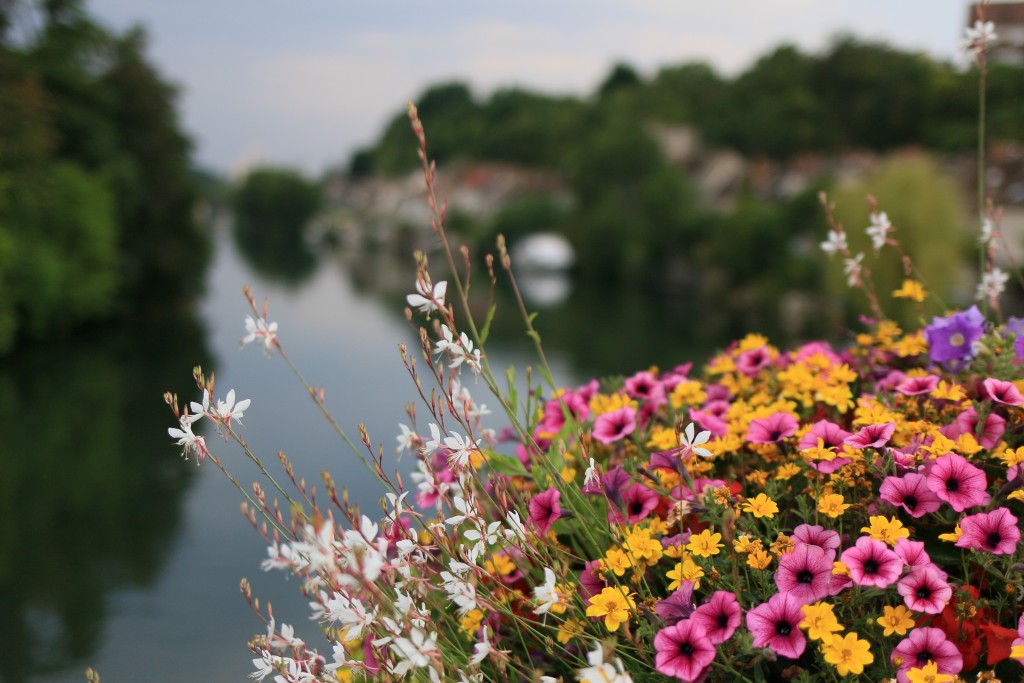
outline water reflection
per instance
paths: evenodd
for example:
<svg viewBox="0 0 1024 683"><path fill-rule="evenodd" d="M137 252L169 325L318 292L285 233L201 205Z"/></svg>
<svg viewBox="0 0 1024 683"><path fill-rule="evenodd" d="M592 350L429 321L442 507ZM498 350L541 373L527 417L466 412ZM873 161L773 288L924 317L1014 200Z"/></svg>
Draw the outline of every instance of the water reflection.
<svg viewBox="0 0 1024 683"><path fill-rule="evenodd" d="M0 429L4 443L0 477L0 638L0 679L14 683L42 674L88 663L104 637L109 592L121 586L151 586L157 581L179 528L183 495L193 480L194 468L184 467L165 437L169 414L159 397L168 388L187 391L191 367L198 361L212 366L203 331L193 318L146 329L114 330L85 335L71 343L37 346L0 364Z"/></svg>
<svg viewBox="0 0 1024 683"><path fill-rule="evenodd" d="M300 236L264 228L267 226L251 225L237 219L233 224L232 234L235 246L239 253L253 270L268 281L295 287L302 285L316 272L318 263L317 254Z"/></svg>

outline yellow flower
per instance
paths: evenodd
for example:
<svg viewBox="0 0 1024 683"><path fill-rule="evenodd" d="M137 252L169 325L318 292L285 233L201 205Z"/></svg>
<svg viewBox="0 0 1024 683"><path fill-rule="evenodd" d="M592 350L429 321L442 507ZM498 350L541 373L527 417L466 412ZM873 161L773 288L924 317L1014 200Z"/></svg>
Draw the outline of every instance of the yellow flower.
<svg viewBox="0 0 1024 683"><path fill-rule="evenodd" d="M884 628L884 635L888 637L895 634L902 636L906 634L910 628L913 628L915 624L912 614L906 607L900 605L895 607L887 606L883 606L883 615L875 621Z"/></svg>
<svg viewBox="0 0 1024 683"><path fill-rule="evenodd" d="M578 619L569 619L560 625L556 638L561 644L566 644L571 640L584 632L585 627L585 623Z"/></svg>
<svg viewBox="0 0 1024 683"><path fill-rule="evenodd" d="M837 518L843 514L851 505L844 503L844 497L840 494L826 494L819 497L817 510L831 518Z"/></svg>
<svg viewBox="0 0 1024 683"><path fill-rule="evenodd" d="M711 531L706 529L699 534L691 536L687 549L694 555L701 557L708 557L719 554L720 550L725 545L720 542L723 536L719 533L711 533Z"/></svg>
<svg viewBox="0 0 1024 683"><path fill-rule="evenodd" d="M1015 450L1007 448L999 457L1007 468L1012 467L1024 463L1024 447L1021 447Z"/></svg>
<svg viewBox="0 0 1024 683"><path fill-rule="evenodd" d="M706 398L706 392L703 390L701 382L694 380L687 380L676 385L669 397L670 402L673 407L678 410L684 406L702 405Z"/></svg>
<svg viewBox="0 0 1024 683"><path fill-rule="evenodd" d="M900 289L893 292L892 295L895 298L904 298L919 303L923 302L927 295L927 293L920 282L910 279L905 279Z"/></svg>
<svg viewBox="0 0 1024 683"><path fill-rule="evenodd" d="M1016 489L1007 495L1007 499L1013 500L1024 501L1024 490L1020 489Z"/></svg>
<svg viewBox="0 0 1024 683"><path fill-rule="evenodd" d="M893 345L893 349L897 355L904 358L917 356L928 351L928 345L922 333L918 332L908 335L897 341Z"/></svg>
<svg viewBox="0 0 1024 683"><path fill-rule="evenodd" d="M941 540L955 543L961 536L963 532L959 524L957 524L953 532L944 534L941 534L937 537Z"/></svg>
<svg viewBox="0 0 1024 683"><path fill-rule="evenodd" d="M624 548L635 558L643 561L649 566L653 566L662 558L664 550L659 540L652 538L650 530L639 528L631 531L623 543Z"/></svg>
<svg viewBox="0 0 1024 683"><path fill-rule="evenodd" d="M781 532L777 536L776 540L770 545L770 550L775 554L779 556L793 551L795 544L792 538Z"/></svg>
<svg viewBox="0 0 1024 683"><path fill-rule="evenodd" d="M830 643L822 648L826 662L835 665L840 676L845 676L851 673L857 675L863 673L864 666L873 662L874 658L870 651L870 642L859 639L856 633L850 633L845 636L834 635Z"/></svg>
<svg viewBox="0 0 1024 683"><path fill-rule="evenodd" d="M801 471L800 467L794 463L786 463L779 466L776 471L776 479L782 481L786 481L795 476L799 475Z"/></svg>
<svg viewBox="0 0 1024 683"><path fill-rule="evenodd" d="M766 517L770 519L779 511L778 505L769 497L766 494L762 493L757 495L754 499L748 499L743 506L744 511L753 514L755 518L759 518Z"/></svg>
<svg viewBox="0 0 1024 683"><path fill-rule="evenodd" d="M613 632L617 631L620 625L630 619L630 610L635 610L636 606L632 597L624 593L621 589L613 587L605 587L600 594L592 596L588 601L591 605L586 608L586 615L592 617L604 617L605 624L609 631Z"/></svg>
<svg viewBox="0 0 1024 683"><path fill-rule="evenodd" d="M771 564L772 556L766 551L760 548L751 551L747 558L747 564L754 569L766 569Z"/></svg>
<svg viewBox="0 0 1024 683"><path fill-rule="evenodd" d="M610 396L599 394L595 394L591 400L589 406L595 417L607 413L617 410L625 406L629 406L635 409L638 407L637 401L630 398L624 393L617 393Z"/></svg>
<svg viewBox="0 0 1024 683"><path fill-rule="evenodd" d="M946 380L940 380L937 386L930 393L930 397L940 400L945 400L958 402L966 398L966 394L962 386L954 383L947 383Z"/></svg>
<svg viewBox="0 0 1024 683"><path fill-rule="evenodd" d="M1011 652L1010 656L1015 659L1024 659L1024 645L1017 645L1011 647Z"/></svg>
<svg viewBox="0 0 1024 683"><path fill-rule="evenodd" d="M673 580L667 590L674 590L680 586L682 581L690 581L694 583L694 589L698 589L700 584L699 579L705 576L703 569L698 565L689 557L685 557L682 561L678 563L674 569L667 572L667 577Z"/></svg>
<svg viewBox="0 0 1024 683"><path fill-rule="evenodd" d="M674 428L666 427L657 427L651 430L650 438L645 445L658 451L668 450L679 446L678 436Z"/></svg>
<svg viewBox="0 0 1024 683"><path fill-rule="evenodd" d="M484 565L484 569L490 574L496 576L498 575L503 576L513 573L516 569L516 565L507 555L499 554L495 554L488 559Z"/></svg>
<svg viewBox="0 0 1024 683"><path fill-rule="evenodd" d="M626 570L632 566L629 556L620 549L614 548L608 551L603 559L605 567L609 570L615 573L616 576L622 576Z"/></svg>
<svg viewBox="0 0 1024 683"><path fill-rule="evenodd" d="M461 620L460 625L462 631L471 637L475 637L485 615L481 610L477 609L470 610Z"/></svg>
<svg viewBox="0 0 1024 683"><path fill-rule="evenodd" d="M880 515L869 517L870 526L861 528L861 532L866 532L872 539L881 541L893 548L900 538L908 538L910 534L909 530L903 526L901 522L894 517L890 519Z"/></svg>
<svg viewBox="0 0 1024 683"><path fill-rule="evenodd" d="M910 683L947 683L954 680L954 676L949 674L939 673L936 662L930 661L922 667L913 667L907 671L907 678Z"/></svg>
<svg viewBox="0 0 1024 683"><path fill-rule="evenodd" d="M833 561L833 570L832 572L833 576L850 577L849 571L846 565L841 561Z"/></svg>
<svg viewBox="0 0 1024 683"><path fill-rule="evenodd" d="M804 618L799 627L806 629L808 638L815 640L828 641L834 633L844 630L836 618L831 604L822 602L802 606Z"/></svg>
<svg viewBox="0 0 1024 683"><path fill-rule="evenodd" d="M739 537L738 539L734 540L733 545L735 552L744 553L752 552L753 550L761 547L761 542L757 539L752 539L748 536L744 534Z"/></svg>

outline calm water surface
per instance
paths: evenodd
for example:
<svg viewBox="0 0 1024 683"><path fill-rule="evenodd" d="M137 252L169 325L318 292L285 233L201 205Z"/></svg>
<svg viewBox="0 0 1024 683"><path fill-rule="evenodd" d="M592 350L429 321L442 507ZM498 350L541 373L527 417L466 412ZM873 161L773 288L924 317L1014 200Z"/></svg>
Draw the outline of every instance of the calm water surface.
<svg viewBox="0 0 1024 683"><path fill-rule="evenodd" d="M272 466L283 449L310 483L326 468L373 515L382 489L330 429L280 358L267 358L255 347L238 349L247 308L241 286L251 283L259 300L266 297L286 350L312 383L326 387L328 406L353 438L360 420L389 452L406 404L414 395L396 349L399 342L417 343L402 314L403 296L414 280L411 257L400 262L332 254L305 260L296 272L254 271L223 229L204 299L195 320L128 331L85 334L74 342L31 350L0 366L0 428L4 432L0 477L0 681L82 681L85 666L95 666L106 681L243 681L252 668L246 641L263 628L239 594L239 579L248 577L261 601L272 601L278 622L293 623L312 644L321 645L295 584L280 573L260 572L265 544L239 514L240 495L214 467L183 462L165 431L174 422L160 395L174 389L184 401L199 399L190 376L194 364L216 373L218 396L233 388L253 404L246 413L244 434L256 452ZM623 290L599 293L575 291L565 281L535 280L522 283L542 311L537 321L558 384L579 384L595 374L628 373L656 363L666 366L701 357L752 321L746 317L733 321L687 308L684 296L667 302ZM499 317L489 357L496 368L535 362L528 342L512 315ZM207 432L207 442L244 485L260 477L236 449Z"/></svg>

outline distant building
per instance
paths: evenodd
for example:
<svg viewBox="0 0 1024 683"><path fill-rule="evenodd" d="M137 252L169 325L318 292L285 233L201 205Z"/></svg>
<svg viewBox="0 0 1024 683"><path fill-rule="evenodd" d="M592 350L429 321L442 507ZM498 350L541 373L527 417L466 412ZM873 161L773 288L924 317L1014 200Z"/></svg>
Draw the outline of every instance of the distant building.
<svg viewBox="0 0 1024 683"><path fill-rule="evenodd" d="M988 56L990 62L1024 67L1024 2L991 3L982 8L984 20L993 22L997 36L996 44L989 49ZM973 26L978 17L979 4L971 4L968 9L967 26Z"/></svg>

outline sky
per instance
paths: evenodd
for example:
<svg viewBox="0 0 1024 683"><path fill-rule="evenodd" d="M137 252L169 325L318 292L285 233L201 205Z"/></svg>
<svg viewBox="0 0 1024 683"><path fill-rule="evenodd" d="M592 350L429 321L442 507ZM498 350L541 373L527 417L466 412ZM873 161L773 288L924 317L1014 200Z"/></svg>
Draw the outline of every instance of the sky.
<svg viewBox="0 0 1024 683"><path fill-rule="evenodd" d="M790 42L811 53L825 49L835 34L846 33L955 61L968 7L962 0L630 0L429 0L87 0L87 8L104 24L119 31L141 23L150 37L149 55L164 75L181 88L180 105L184 126L195 142L198 163L213 170L232 174L256 164L288 165L313 174L346 164L352 152L373 142L389 119L431 84L453 80L466 81L480 98L501 87L518 86L553 94L590 95L616 62L626 62L647 77L661 66L706 60L724 75L735 75L777 45Z"/></svg>

